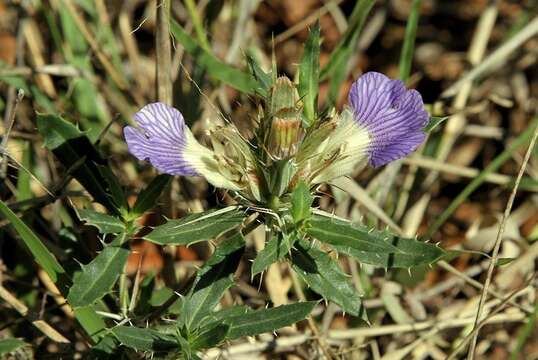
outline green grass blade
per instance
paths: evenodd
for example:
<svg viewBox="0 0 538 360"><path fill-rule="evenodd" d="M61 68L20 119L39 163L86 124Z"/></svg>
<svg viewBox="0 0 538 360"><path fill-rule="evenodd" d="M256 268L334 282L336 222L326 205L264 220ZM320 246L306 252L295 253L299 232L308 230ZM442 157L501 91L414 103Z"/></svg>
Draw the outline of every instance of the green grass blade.
<svg viewBox="0 0 538 360"><path fill-rule="evenodd" d="M56 283L65 272L54 256L46 247L30 228L12 212L6 204L0 200L0 213L2 213L7 220L9 220L31 253L36 262L42 267L52 280Z"/></svg>
<svg viewBox="0 0 538 360"><path fill-rule="evenodd" d="M430 227L426 235L426 238L430 238L445 222L462 203L484 182L487 175L496 171L507 161L511 158L514 152L523 145L530 141L536 126L538 126L538 117L533 119L533 120L526 130L522 133L500 154L475 178L471 181L453 201L449 205Z"/></svg>
<svg viewBox="0 0 538 360"><path fill-rule="evenodd" d="M45 246L33 231L10 210L4 202L0 201L0 212L9 220L32 254L35 261L46 271L49 276L58 286L61 292L65 295L66 290L65 285L67 282L65 275L65 271L53 255ZM91 307L84 307L75 310L75 317L93 341L97 342L100 333L106 326L102 319L97 315Z"/></svg>
<svg viewBox="0 0 538 360"><path fill-rule="evenodd" d="M305 117L304 121L305 127L310 127L317 119L318 92L319 84L319 67L320 45L320 26L317 22L310 32L309 36L305 44L303 57L299 67L299 78L298 91L300 96L303 100L304 108L303 108Z"/></svg>
<svg viewBox="0 0 538 360"><path fill-rule="evenodd" d="M171 19L170 28L171 32L177 41L182 44L186 51L194 57L198 67L202 67L207 71L209 75L242 92L253 95L258 86L256 81L251 75L240 70L232 66L225 64L212 54L206 50L188 35L182 27L175 21Z"/></svg>
<svg viewBox="0 0 538 360"><path fill-rule="evenodd" d="M321 81L330 77L328 101L333 104L335 103L342 84L349 73L348 61L355 50L361 30L369 13L376 0L358 0L351 15L348 28L343 38L332 53L326 65L321 71L320 75Z"/></svg>
<svg viewBox="0 0 538 360"><path fill-rule="evenodd" d="M0 340L0 356L5 356L23 347L31 346L31 345L20 339L16 338L6 338L8 339L4 339Z"/></svg>
<svg viewBox="0 0 538 360"><path fill-rule="evenodd" d="M410 14L408 19L406 28L404 41L400 57L399 70L399 76L402 81L406 83L410 75L414 51L417 27L420 14L421 0L413 0Z"/></svg>

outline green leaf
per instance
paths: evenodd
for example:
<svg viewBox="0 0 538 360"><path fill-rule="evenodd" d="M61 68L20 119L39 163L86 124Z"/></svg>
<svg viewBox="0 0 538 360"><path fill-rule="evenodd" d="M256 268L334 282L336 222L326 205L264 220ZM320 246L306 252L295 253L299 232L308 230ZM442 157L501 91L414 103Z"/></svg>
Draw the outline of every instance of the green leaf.
<svg viewBox="0 0 538 360"><path fill-rule="evenodd" d="M246 55L247 63L249 67L250 72L256 80L258 84L258 88L256 90L263 96L267 95L272 85L272 78L270 73L266 73L259 65L252 54L248 53Z"/></svg>
<svg viewBox="0 0 538 360"><path fill-rule="evenodd" d="M155 206L162 192L169 183L172 177L166 174L162 174L155 177L147 187L139 194L132 210L132 214L137 217L143 214L148 210Z"/></svg>
<svg viewBox="0 0 538 360"><path fill-rule="evenodd" d="M399 70L400 78L405 84L408 79L410 74L414 51L417 27L420 13L421 0L413 0L410 14L407 20L405 35L400 57Z"/></svg>
<svg viewBox="0 0 538 360"><path fill-rule="evenodd" d="M244 221L245 217L242 211L235 207L229 207L219 210L211 210L203 213L191 214L181 219L171 220L164 224L156 227L152 232L143 238L147 240L158 244L167 245L189 245L201 241L205 241L213 239L217 237L221 234L236 227Z"/></svg>
<svg viewBox="0 0 538 360"><path fill-rule="evenodd" d="M185 49L189 53L193 56L197 65L207 70L209 75L242 92L253 95L258 86L256 80L250 75L222 62L212 54L197 44L175 20L171 19L170 24L170 30L175 38Z"/></svg>
<svg viewBox="0 0 538 360"><path fill-rule="evenodd" d="M436 245L412 239L398 237L386 232L370 230L366 227L341 220L324 216L314 215L309 222L310 227L306 231L308 235L329 245L337 251L355 258L361 262L384 268L405 268L427 264L431 264L442 258L446 253Z"/></svg>
<svg viewBox="0 0 538 360"><path fill-rule="evenodd" d="M320 27L318 21L310 31L309 35L304 47L304 52L302 60L299 66L299 78L298 91L301 98L303 99L305 120L304 122L305 128L310 127L317 119L318 92L319 84L319 68L320 46Z"/></svg>
<svg viewBox="0 0 538 360"><path fill-rule="evenodd" d="M106 182L105 190L112 200L117 208L125 211L125 212L129 210L129 206L127 202L127 199L121 185L118 180L118 178L112 171L108 166L97 165L99 172Z"/></svg>
<svg viewBox="0 0 538 360"><path fill-rule="evenodd" d="M235 305L216 311L212 312L201 321L200 322L199 329L212 328L216 324L224 323L224 319L232 317L243 315L249 312L254 311L251 308L245 305Z"/></svg>
<svg viewBox="0 0 538 360"><path fill-rule="evenodd" d="M22 340L15 338L9 338L7 339L1 339L0 342L0 355L6 355L26 346L32 346Z"/></svg>
<svg viewBox="0 0 538 360"><path fill-rule="evenodd" d="M271 166L266 169L265 175L268 180L269 185L271 193L272 194L279 197L286 192L290 183L297 171L297 166L292 159L284 159L273 162Z"/></svg>
<svg viewBox="0 0 538 360"><path fill-rule="evenodd" d="M191 289L188 294L183 300L183 310L180 317L179 324L185 324L187 328L192 330L205 317L211 314L214 308L219 302L225 291L233 285L233 276L244 252L245 242L242 234L238 233L222 242L216 249L214 253L206 263L199 271Z"/></svg>
<svg viewBox="0 0 538 360"><path fill-rule="evenodd" d="M291 214L295 223L299 223L304 220L309 218L311 214L311 207L314 199L307 184L302 181L296 186L291 196Z"/></svg>
<svg viewBox="0 0 538 360"><path fill-rule="evenodd" d="M437 117L431 116L428 123L424 129L423 128L423 132L427 133L432 131L438 126L445 121L449 119L449 117L448 116L444 117Z"/></svg>
<svg viewBox="0 0 538 360"><path fill-rule="evenodd" d="M44 144L72 174L92 196L94 200L102 204L112 213L117 214L119 210L112 200L111 194L107 189L108 182L101 174L97 165L107 166L106 160L103 159L86 135L78 130L75 126L61 118L60 116L52 114L37 114L37 126L39 131L44 138Z"/></svg>
<svg viewBox="0 0 538 360"><path fill-rule="evenodd" d="M265 245L264 249L261 250L256 257L252 265L251 272L253 276L265 270L269 266L285 257L290 251L293 244L297 238L297 236L289 236L280 232L273 235L269 241Z"/></svg>
<svg viewBox="0 0 538 360"><path fill-rule="evenodd" d="M360 32L370 11L376 0L358 0L352 12L347 30L342 39L331 54L326 66L321 71L320 76L321 80L325 79L330 77L329 92L329 100L334 104L343 82L349 74L349 68L348 63L357 45Z"/></svg>
<svg viewBox="0 0 538 360"><path fill-rule="evenodd" d="M60 277L64 275L65 271L54 256L32 230L10 210L5 203L0 200L0 211L4 216L13 226L25 244L35 260L49 276L54 283L57 283Z"/></svg>
<svg viewBox="0 0 538 360"><path fill-rule="evenodd" d="M99 229L100 233L107 234L120 233L125 231L125 226L123 222L115 217L92 210L88 209L78 209L77 211L80 219L90 225L94 226Z"/></svg>
<svg viewBox="0 0 538 360"><path fill-rule="evenodd" d="M124 269L125 264L130 253L130 250L117 246L107 246L89 264L82 266L82 270L76 273L73 280L73 285L70 290L67 299L71 306L78 307L89 305L100 299L110 291ZM121 234L117 236L125 236L125 234Z"/></svg>
<svg viewBox="0 0 538 360"><path fill-rule="evenodd" d="M214 324L213 326L205 328L194 336L190 343L190 348L195 351L198 350L202 350L210 348L219 344L226 339L230 326L226 324Z"/></svg>
<svg viewBox="0 0 538 360"><path fill-rule="evenodd" d="M278 307L266 309L262 309L224 318L224 322L230 326L226 339L236 339L245 336L252 336L268 332L272 332L283 327L291 325L306 318L318 302L313 301L308 302L300 302L288 305L283 305Z"/></svg>
<svg viewBox="0 0 538 360"><path fill-rule="evenodd" d="M179 346L177 341L173 336L162 334L150 328L141 328L129 326L115 326L111 331L122 344L133 349L143 351L163 351L176 349L179 350Z"/></svg>
<svg viewBox="0 0 538 360"><path fill-rule="evenodd" d="M360 296L349 280L349 276L342 271L337 262L324 252L319 249L312 243L302 240L295 244L295 248L291 253L291 259L293 268L296 272L312 290L318 293L327 299L336 303L346 312L356 316L365 317L366 315Z"/></svg>

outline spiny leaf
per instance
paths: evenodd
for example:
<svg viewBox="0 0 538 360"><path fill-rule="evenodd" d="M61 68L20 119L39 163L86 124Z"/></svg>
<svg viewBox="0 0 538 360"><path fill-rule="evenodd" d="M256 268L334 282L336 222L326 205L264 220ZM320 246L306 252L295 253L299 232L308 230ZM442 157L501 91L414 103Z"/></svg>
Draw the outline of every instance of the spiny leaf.
<svg viewBox="0 0 538 360"><path fill-rule="evenodd" d="M179 323L184 324L187 328L191 329L212 312L214 308L219 302L221 297L228 288L233 285L233 277L244 251L245 241L241 233L237 233L230 238L225 240L216 248L215 252L202 268L199 271L192 287L187 296L183 297L183 310L180 317Z"/></svg>
<svg viewBox="0 0 538 360"><path fill-rule="evenodd" d="M154 206L159 198L160 195L165 188L169 183L171 179L171 176L166 174L162 174L155 177L151 182L138 196L134 206L133 205L132 214L137 217L143 214Z"/></svg>
<svg viewBox="0 0 538 360"><path fill-rule="evenodd" d="M190 348L194 351L199 350L203 350L217 345L224 341L227 335L230 328L229 324L214 324L213 326L205 328L205 329L197 333L190 343Z"/></svg>
<svg viewBox="0 0 538 360"><path fill-rule="evenodd" d="M265 245L264 249L261 250L256 257L252 265L251 272L253 276L265 270L270 265L285 257L289 252L295 241L298 237L296 236L289 236L282 233L278 233L273 235L269 241Z"/></svg>
<svg viewBox="0 0 538 360"><path fill-rule="evenodd" d="M125 264L130 253L130 250L117 246L107 246L88 264L82 267L82 270L76 273L73 280L73 285L70 290L67 299L71 306L78 307L89 305L100 299L109 292L124 269ZM118 236L125 236L125 234L121 234Z"/></svg>
<svg viewBox="0 0 538 360"><path fill-rule="evenodd" d="M315 215L310 219L309 228L305 231L312 237L328 244L340 253L352 256L361 262L384 268L405 268L434 263L443 257L446 253L440 248L433 244L423 242L413 239L397 237L387 232L369 230L364 226L353 224L349 222L319 215Z"/></svg>
<svg viewBox="0 0 538 360"><path fill-rule="evenodd" d="M305 240L300 240L295 246L291 253L291 258L293 269L306 283L312 290L320 294L325 298L338 304L344 311L353 315L365 318L366 314L362 304L361 298L354 287L350 282L349 276L343 272L335 260L311 243Z"/></svg>
<svg viewBox="0 0 538 360"><path fill-rule="evenodd" d="M317 303L314 300L309 302L300 302L288 305L284 305L277 307L252 311L242 314L227 317L223 319L224 323L230 326L226 339L236 339L245 336L251 336L274 331L283 327L288 326L304 319L308 316Z"/></svg>
<svg viewBox="0 0 538 360"><path fill-rule="evenodd" d="M117 326L111 329L112 332L122 344L133 349L143 351L162 351L175 349L179 350L178 343L175 338L169 335L162 334L150 328L141 328L130 326Z"/></svg>
<svg viewBox="0 0 538 360"><path fill-rule="evenodd" d="M113 214L119 214L118 206L112 201L113 196L107 189L108 180L102 176L98 166L107 166L107 162L101 156L85 134L78 130L75 126L54 114L37 114L37 124L38 130L44 138L44 144L72 174L84 187L92 196L94 200L102 204Z"/></svg>
<svg viewBox="0 0 538 360"><path fill-rule="evenodd" d="M105 234L116 233L120 233L125 231L125 226L123 222L115 217L92 210L88 209L78 209L77 211L80 219L90 225L97 227L101 233Z"/></svg>
<svg viewBox="0 0 538 360"><path fill-rule="evenodd" d="M143 238L147 240L158 244L169 245L189 245L201 241L205 241L213 239L217 237L221 234L236 227L244 221L245 217L242 211L235 207L230 207L218 210L213 210L202 213L195 214L191 214L181 219L175 220L170 220L165 224L158 226L149 234Z"/></svg>
<svg viewBox="0 0 538 360"><path fill-rule="evenodd" d="M304 220L309 218L311 214L311 207L314 199L307 184L302 181L296 186L291 196L291 212L293 219L295 223L299 223Z"/></svg>

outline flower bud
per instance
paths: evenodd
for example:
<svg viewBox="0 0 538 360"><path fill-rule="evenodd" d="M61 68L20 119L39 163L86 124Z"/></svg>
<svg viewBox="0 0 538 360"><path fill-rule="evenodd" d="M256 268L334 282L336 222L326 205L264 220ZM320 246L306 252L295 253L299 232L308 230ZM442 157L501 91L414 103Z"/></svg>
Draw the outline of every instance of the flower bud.
<svg viewBox="0 0 538 360"><path fill-rule="evenodd" d="M292 156L296 153L298 145L302 137L302 122L301 120L302 106L296 87L287 77L279 77L272 88L270 93L269 106L271 124L269 131L268 143L266 145L270 155L275 159L282 159Z"/></svg>

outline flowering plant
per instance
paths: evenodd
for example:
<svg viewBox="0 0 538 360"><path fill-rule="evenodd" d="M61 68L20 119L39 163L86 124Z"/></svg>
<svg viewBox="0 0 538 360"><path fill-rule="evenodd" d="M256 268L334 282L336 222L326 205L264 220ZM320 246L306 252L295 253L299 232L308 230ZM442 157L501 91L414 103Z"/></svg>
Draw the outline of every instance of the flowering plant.
<svg viewBox="0 0 538 360"><path fill-rule="evenodd" d="M273 331L305 319L322 298L337 305L343 313L368 321L359 293L333 254L343 254L362 264L387 269L413 267L432 264L444 256L444 251L435 245L354 223L318 209L314 201L322 186L344 176L349 176L366 166L379 167L408 155L424 141L429 118L419 92L406 88L403 82L375 72L366 72L354 82L349 93L347 105L338 113L334 108L319 114L317 99L319 81L319 27L314 27L307 41L297 82L277 76L276 65L270 73L263 72L252 58L248 58L250 74L238 73L253 83L252 92L259 106L253 136L246 136L231 124L208 130L209 145L200 143L187 126L180 111L162 102L147 104L134 115L135 126L125 126L124 133L129 152L141 161L147 161L161 173L138 196L134 204L130 205L121 185L86 134L57 115L38 114L37 125L47 147L98 203L108 210L108 214L89 209L77 209L78 218L98 229L103 238L102 251L71 277L18 217L0 201L0 209L23 236L34 256L62 293L88 336L95 356L111 356L121 347L188 359L198 359L201 351L229 340ZM189 245L207 240L216 245L212 255L194 275L176 288L165 288L164 299L153 299L157 289L153 278L136 276L130 294L124 272L130 253L131 242L139 237L158 245ZM234 205L171 219L143 234L142 216L153 207L170 180L170 175L202 177L215 187L232 195ZM286 263L294 280L299 302L255 310L243 304L221 309L220 300L234 283L234 274L245 256L249 256L251 278L261 281L264 271L274 263ZM253 256L245 255L249 233L260 226L265 228L265 245ZM119 296L113 300L108 297L118 282ZM302 286L319 295L302 294ZM177 24L175 32L183 36ZM106 323L102 317L116 321Z"/></svg>
<svg viewBox="0 0 538 360"><path fill-rule="evenodd" d="M307 117L303 100L299 95L300 86L287 78L261 73L272 81L259 81L259 95L260 106L253 138L248 139L232 125L209 130L210 147L200 144L186 125L181 112L161 102L145 105L134 117L137 127L127 126L123 131L129 150L139 160L147 161L163 174L185 176L201 176L214 186L232 194L238 205L193 215L156 227L145 239L160 244L184 245L217 238L219 242L213 256L202 270L202 274L211 271L214 257L227 263L229 274L234 272L245 246L244 234L264 223L267 233L265 246L252 261L251 272L253 277L261 273L274 262L286 261L310 289L338 305L344 312L367 320L360 296L332 257L326 253L330 249L352 257L362 263L384 268L405 268L432 263L443 257L443 251L434 245L395 236L386 231L379 231L335 217L313 207L314 197L318 188L323 184L352 173L368 164L376 168L406 156L416 149L425 139L424 129L430 120L418 91L406 89L402 81L392 80L380 73L367 72L354 82L349 93L347 106L339 113L332 111L325 116ZM182 337L198 332L197 323L216 315L210 310L216 304L197 312L201 295L207 293L197 287L195 279L194 287L184 300L184 307L178 321ZM313 303L305 302L291 305L306 311L301 316L306 315ZM260 76L260 69L253 76Z"/></svg>

